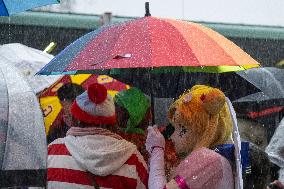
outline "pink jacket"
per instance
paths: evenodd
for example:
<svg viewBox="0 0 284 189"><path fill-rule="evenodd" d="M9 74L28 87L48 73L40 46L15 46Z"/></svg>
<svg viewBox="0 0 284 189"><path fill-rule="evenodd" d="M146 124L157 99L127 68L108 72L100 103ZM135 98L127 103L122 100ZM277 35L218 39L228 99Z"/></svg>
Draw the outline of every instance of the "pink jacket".
<svg viewBox="0 0 284 189"><path fill-rule="evenodd" d="M170 182L166 184L165 188L170 189L174 188L187 189L185 188L194 189L233 189L234 185L233 174L231 166L228 160L219 154L213 151L206 148L202 148L193 152L184 160L180 163L176 169L176 176Z"/></svg>

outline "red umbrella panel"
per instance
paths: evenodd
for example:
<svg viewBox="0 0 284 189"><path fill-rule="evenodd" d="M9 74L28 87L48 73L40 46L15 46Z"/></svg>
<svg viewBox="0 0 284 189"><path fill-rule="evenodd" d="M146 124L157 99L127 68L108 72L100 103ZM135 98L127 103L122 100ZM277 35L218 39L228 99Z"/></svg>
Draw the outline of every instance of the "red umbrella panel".
<svg viewBox="0 0 284 189"><path fill-rule="evenodd" d="M73 83L77 84L82 85L84 89L87 89L88 85L92 83L98 83L102 84L108 89L108 93L113 96L118 92L129 88L129 86L110 77L106 75L83 74L77 74L79 75L75 75L69 76L70 75L65 75L49 88L45 90L40 94L39 98L41 107L43 111L46 131L47 134L48 132L50 127L57 126L55 125L60 124L61 120L61 114L62 114L60 101L59 100L57 96L57 90L63 85L67 83Z"/></svg>

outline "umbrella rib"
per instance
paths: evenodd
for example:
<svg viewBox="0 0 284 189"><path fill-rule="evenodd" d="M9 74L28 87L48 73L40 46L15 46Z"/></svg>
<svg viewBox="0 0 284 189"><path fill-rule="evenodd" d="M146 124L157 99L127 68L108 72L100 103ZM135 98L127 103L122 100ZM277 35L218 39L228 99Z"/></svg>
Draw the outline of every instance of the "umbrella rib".
<svg viewBox="0 0 284 189"><path fill-rule="evenodd" d="M193 23L192 25L201 33L203 33L208 39L209 40L217 46L221 48L220 49L224 52L224 56L225 55L231 59L234 63L237 63L235 59L226 51L225 50L217 41L208 34L207 33L203 28L205 28L204 26L199 24ZM213 31L214 35L217 35L221 37L222 38L226 38L224 39L230 43L233 43L235 45L234 43L217 32L209 28L212 33ZM238 64L236 65L226 65L229 66L243 66ZM219 66L223 66L221 65L217 65L217 67Z"/></svg>
<svg viewBox="0 0 284 189"><path fill-rule="evenodd" d="M184 42L187 46L187 49L189 49L197 63L198 63L200 67L205 67L202 65L201 64L198 58L191 47L190 47L188 43L185 39L185 37L177 27L172 24L165 19L162 19L160 20L170 25L172 28L174 30L179 34ZM187 65L189 66L180 66L183 67L189 67L192 65Z"/></svg>
<svg viewBox="0 0 284 189"><path fill-rule="evenodd" d="M194 56L200 67L205 67L202 65L201 64L198 58L194 52L192 48L191 49L187 41L185 40L188 47L191 51ZM177 32L183 37L184 40L184 37L182 33L177 29L176 28ZM187 66L186 66L184 67L189 67Z"/></svg>
<svg viewBox="0 0 284 189"><path fill-rule="evenodd" d="M263 69L265 73L266 72L269 76L270 75L274 82L277 86L281 92L283 95L284 93L284 91L282 87L279 83L277 79L276 81L276 79L272 73L265 69Z"/></svg>
<svg viewBox="0 0 284 189"><path fill-rule="evenodd" d="M3 4L5 11L6 9L7 16L9 16L9 14L10 16L9 11L6 6L5 2L3 0ZM0 14L0 16L1 16L1 15Z"/></svg>
<svg viewBox="0 0 284 189"><path fill-rule="evenodd" d="M153 63L153 59L152 54L153 56L153 50L151 46L152 40L152 38L149 27L147 20L146 18L144 21L145 22L145 26L143 27L146 27L147 31L146 33L148 34L149 43L148 44L149 46L148 47L151 61L150 59L151 64L150 62L152 69L154 67Z"/></svg>
<svg viewBox="0 0 284 189"><path fill-rule="evenodd" d="M153 81L151 73L151 70L149 70L148 73L149 80L151 81L151 87L150 92L151 104L152 120L151 119L152 124L155 124L155 100L153 94ZM153 59L152 55L153 53L153 49L151 48L151 44L152 40L151 35L149 28L149 26L146 18L144 21L146 29L147 29L147 33L149 37L150 38L148 38L150 42L148 44L150 45L148 46L150 57L150 63L152 68L154 67L153 63Z"/></svg>
<svg viewBox="0 0 284 189"><path fill-rule="evenodd" d="M115 47L117 43L118 40L120 40L120 36L123 34L126 29L128 25L132 24L135 20L132 20L121 24L119 24L114 27L110 26L112 28L109 28L106 30L111 29L118 27L122 27L123 28L120 33L119 32L117 39L116 37L115 42L113 42L112 48L110 55L111 55L110 57L106 57L105 59L98 62L91 63L90 65L93 66L103 63L104 63L115 58L131 58L129 57L123 57L122 55L118 54L114 54L112 51ZM108 31L103 31L106 32Z"/></svg>

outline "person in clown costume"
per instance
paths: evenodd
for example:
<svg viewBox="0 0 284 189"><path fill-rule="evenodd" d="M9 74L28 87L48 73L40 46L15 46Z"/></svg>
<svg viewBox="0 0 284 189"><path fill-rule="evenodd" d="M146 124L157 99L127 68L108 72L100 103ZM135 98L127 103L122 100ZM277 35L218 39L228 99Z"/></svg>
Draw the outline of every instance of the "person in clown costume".
<svg viewBox="0 0 284 189"><path fill-rule="evenodd" d="M165 139L159 131L158 126L148 127L148 134L146 142L146 148L150 155L149 179L148 183L149 189L242 189L242 184L240 156L240 141L237 128L235 113L229 100L225 96L223 92L216 88L202 85L196 85L182 95L170 107L168 111L168 117L175 130L171 137L175 147L176 152L180 160L177 166L172 173L171 178L168 182L165 177L164 160Z"/></svg>

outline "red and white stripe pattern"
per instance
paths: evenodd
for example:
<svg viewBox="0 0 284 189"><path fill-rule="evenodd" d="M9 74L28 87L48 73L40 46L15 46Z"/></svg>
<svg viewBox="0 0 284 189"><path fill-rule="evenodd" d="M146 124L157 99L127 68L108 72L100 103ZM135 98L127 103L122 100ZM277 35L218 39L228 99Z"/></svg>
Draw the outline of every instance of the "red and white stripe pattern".
<svg viewBox="0 0 284 189"><path fill-rule="evenodd" d="M92 175L86 171L83 167L79 166L66 147L64 141L64 137L56 140L48 146L48 188L51 189L68 189L72 188L81 189L94 189L92 179L94 179L101 189L143 189L147 188L148 180L148 174L145 162L144 162L143 158L138 151L131 156L120 169L110 175L106 176L102 176Z"/></svg>

